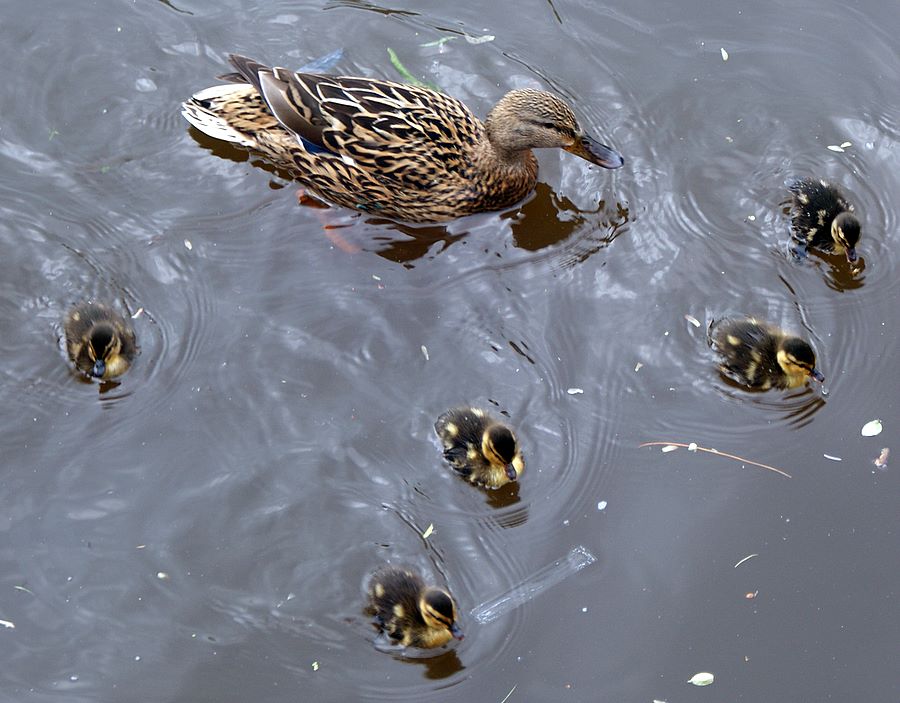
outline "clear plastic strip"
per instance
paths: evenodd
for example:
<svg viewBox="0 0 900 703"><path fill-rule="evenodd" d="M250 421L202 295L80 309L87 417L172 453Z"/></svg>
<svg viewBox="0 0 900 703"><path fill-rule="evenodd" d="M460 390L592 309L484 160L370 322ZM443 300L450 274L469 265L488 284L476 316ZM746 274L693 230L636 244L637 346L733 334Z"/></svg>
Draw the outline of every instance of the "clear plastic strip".
<svg viewBox="0 0 900 703"><path fill-rule="evenodd" d="M596 561L596 557L583 546L576 546L564 557L538 570L519 585L491 600L476 606L470 613L475 620L482 624L491 622L515 608L531 600L547 589L557 584Z"/></svg>

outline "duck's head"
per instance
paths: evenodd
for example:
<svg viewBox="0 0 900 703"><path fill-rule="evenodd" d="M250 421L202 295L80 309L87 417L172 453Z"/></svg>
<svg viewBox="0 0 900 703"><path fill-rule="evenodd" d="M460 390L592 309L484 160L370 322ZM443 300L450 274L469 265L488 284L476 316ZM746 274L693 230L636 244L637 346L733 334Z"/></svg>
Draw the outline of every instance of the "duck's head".
<svg viewBox="0 0 900 703"><path fill-rule="evenodd" d="M820 382L824 382L824 376L816 367L816 359L814 351L808 343L799 337L785 337L780 343L776 355L778 363L786 375L792 379L792 385L800 385L807 377L811 377Z"/></svg>
<svg viewBox="0 0 900 703"><path fill-rule="evenodd" d="M831 226L831 234L836 244L843 249L849 262L855 262L858 258L855 248L860 238L861 228L859 220L851 213L847 212L843 212L833 219Z"/></svg>
<svg viewBox="0 0 900 703"><path fill-rule="evenodd" d="M429 587L420 594L419 607L423 620L428 627L439 631L443 630L448 631L452 637L462 640L464 636L457 623L458 617L455 603L449 594L441 588Z"/></svg>
<svg viewBox="0 0 900 703"><path fill-rule="evenodd" d="M87 336L87 349L88 355L93 364L89 375L99 379L109 379L120 375L128 369L129 363L121 353L122 349L122 337L112 324L105 322L101 322L94 325L90 330Z"/></svg>
<svg viewBox="0 0 900 703"><path fill-rule="evenodd" d="M485 122L488 138L495 149L502 154L512 154L536 148L561 148L599 166L609 169L620 168L624 163L624 159L618 152L587 135L580 127L571 108L558 97L548 92L531 89L518 89L508 92L491 111Z"/></svg>
<svg viewBox="0 0 900 703"><path fill-rule="evenodd" d="M509 428L501 424L495 424L488 427L484 432L482 438L482 452L485 457L492 465L503 468L507 477L511 481L515 481L524 469L524 464L515 435Z"/></svg>

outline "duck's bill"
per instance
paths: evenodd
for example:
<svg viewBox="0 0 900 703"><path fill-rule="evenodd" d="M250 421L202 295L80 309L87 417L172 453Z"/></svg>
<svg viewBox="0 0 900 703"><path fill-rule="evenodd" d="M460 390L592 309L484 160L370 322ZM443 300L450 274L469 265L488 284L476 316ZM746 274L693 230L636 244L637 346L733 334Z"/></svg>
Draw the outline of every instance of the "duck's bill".
<svg viewBox="0 0 900 703"><path fill-rule="evenodd" d="M106 363L102 360L97 360L93 366L91 371L91 375L96 378L103 378L106 371Z"/></svg>
<svg viewBox="0 0 900 703"><path fill-rule="evenodd" d="M815 368L809 373L815 380L820 382L824 382L825 378L822 372Z"/></svg>
<svg viewBox="0 0 900 703"><path fill-rule="evenodd" d="M459 627L456 623L453 623L450 628L450 633L451 631L452 636L458 640L464 639L464 635Z"/></svg>
<svg viewBox="0 0 900 703"><path fill-rule="evenodd" d="M846 251L846 257L849 263L853 263L857 261L858 255L855 248L847 248Z"/></svg>
<svg viewBox="0 0 900 703"><path fill-rule="evenodd" d="M624 159L618 152L586 135L580 135L571 146L565 148L565 150L601 167L609 169L617 169L624 165Z"/></svg>
<svg viewBox="0 0 900 703"><path fill-rule="evenodd" d="M518 476L515 468L512 463L505 466L505 472L507 476L511 481L516 481Z"/></svg>

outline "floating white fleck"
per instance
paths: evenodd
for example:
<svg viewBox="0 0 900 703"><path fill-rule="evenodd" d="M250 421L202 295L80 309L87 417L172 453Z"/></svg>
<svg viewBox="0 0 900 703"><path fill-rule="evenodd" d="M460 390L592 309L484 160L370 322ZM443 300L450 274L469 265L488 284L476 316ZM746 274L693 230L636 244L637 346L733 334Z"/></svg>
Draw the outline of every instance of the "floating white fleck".
<svg viewBox="0 0 900 703"><path fill-rule="evenodd" d="M568 388L567 391L568 395L583 394L584 390L580 388L572 387L574 388Z"/></svg>
<svg viewBox="0 0 900 703"><path fill-rule="evenodd" d="M186 239L183 242L184 246L190 251L194 248L190 240Z"/></svg>
<svg viewBox="0 0 900 703"><path fill-rule="evenodd" d="M433 523L430 523L427 529L423 532L422 537L427 540L429 538L428 537L432 535L434 531L434 527Z"/></svg>
<svg viewBox="0 0 900 703"><path fill-rule="evenodd" d="M13 622L4 620L0 620L0 626L2 626L8 629L15 629L15 625Z"/></svg>
<svg viewBox="0 0 900 703"><path fill-rule="evenodd" d="M714 674L707 672L699 672L690 679L689 678L688 683L698 686L706 686L712 684L714 680Z"/></svg>
<svg viewBox="0 0 900 703"><path fill-rule="evenodd" d="M729 55L727 51L723 48L720 49L722 58L723 61L727 61L729 57Z"/></svg>
<svg viewBox="0 0 900 703"><path fill-rule="evenodd" d="M144 311L144 307L140 307L131 317L132 319L136 319L142 315Z"/></svg>
<svg viewBox="0 0 900 703"><path fill-rule="evenodd" d="M851 142L847 141L844 141L840 146L845 149L850 147L852 146Z"/></svg>
<svg viewBox="0 0 900 703"><path fill-rule="evenodd" d="M882 432L883 428L880 419L876 419L866 423L861 429L861 436L867 437L876 436Z"/></svg>
<svg viewBox="0 0 900 703"><path fill-rule="evenodd" d="M135 89L140 92L151 92L157 90L157 86L155 82L151 79L141 77L143 78L138 78L135 82Z"/></svg>
<svg viewBox="0 0 900 703"><path fill-rule="evenodd" d="M319 667L319 665L318 661L314 661L311 666L313 670L314 671L318 671Z"/></svg>
<svg viewBox="0 0 900 703"><path fill-rule="evenodd" d="M372 279L379 282L382 280L381 277L375 274L372 274Z"/></svg>
<svg viewBox="0 0 900 703"><path fill-rule="evenodd" d="M426 361L430 361L428 349L425 345L421 345L420 349Z"/></svg>
<svg viewBox="0 0 900 703"><path fill-rule="evenodd" d="M844 150L841 146L837 145L828 145L826 148L831 151L841 153L845 152L844 151Z"/></svg>
<svg viewBox="0 0 900 703"><path fill-rule="evenodd" d="M466 41L471 44L479 44L492 41L495 39L495 35L487 35L477 36L463 35Z"/></svg>
<svg viewBox="0 0 900 703"><path fill-rule="evenodd" d="M676 450L678 447L674 445L666 445L661 448L661 452L666 453Z"/></svg>
<svg viewBox="0 0 900 703"><path fill-rule="evenodd" d="M823 454L823 457L832 461L836 461L838 462L842 461L842 458L840 457L835 456L827 454Z"/></svg>
<svg viewBox="0 0 900 703"><path fill-rule="evenodd" d="M887 447L881 449L881 451L878 457L873 460L873 464L879 469L883 469L887 467L890 454L890 449Z"/></svg>
<svg viewBox="0 0 900 703"><path fill-rule="evenodd" d="M641 362L637 362L634 368L634 371L637 372L642 368L644 364Z"/></svg>
<svg viewBox="0 0 900 703"><path fill-rule="evenodd" d="M694 326L698 328L701 326L701 322L690 314L685 314L684 319Z"/></svg>
<svg viewBox="0 0 900 703"><path fill-rule="evenodd" d="M599 501L597 504L597 509L598 511L602 511L607 507L608 503L604 500L605 501Z"/></svg>
<svg viewBox="0 0 900 703"><path fill-rule="evenodd" d="M161 572L157 572L157 578L161 580L165 580L169 579L169 575L167 572L159 571Z"/></svg>
<svg viewBox="0 0 900 703"><path fill-rule="evenodd" d="M747 219L752 222L756 220L756 216L751 214L752 215L749 215Z"/></svg>
<svg viewBox="0 0 900 703"><path fill-rule="evenodd" d="M692 452L696 452L698 448L697 444L693 442L691 442L688 447L688 451Z"/></svg>

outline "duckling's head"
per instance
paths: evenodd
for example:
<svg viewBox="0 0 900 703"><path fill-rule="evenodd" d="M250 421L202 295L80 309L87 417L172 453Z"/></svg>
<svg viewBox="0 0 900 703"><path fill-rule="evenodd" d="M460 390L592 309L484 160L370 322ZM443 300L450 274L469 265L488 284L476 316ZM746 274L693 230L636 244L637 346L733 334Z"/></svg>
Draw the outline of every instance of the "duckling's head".
<svg viewBox="0 0 900 703"><path fill-rule="evenodd" d="M458 617L455 604L450 595L442 589L435 587L429 587L422 592L419 601L419 608L423 619L428 627L437 630L447 630L456 639L462 640L464 636L457 624Z"/></svg>
<svg viewBox="0 0 900 703"><path fill-rule="evenodd" d="M622 156L613 149L596 141L581 129L570 107L558 97L548 92L531 89L519 89L508 92L491 111L485 122L488 139L498 152L505 156L536 148L561 148L599 166L609 169L620 168L624 163Z"/></svg>
<svg viewBox="0 0 900 703"><path fill-rule="evenodd" d="M515 481L524 468L516 438L512 431L507 427L501 424L495 424L489 426L484 432L482 438L482 452L487 460L493 465L503 468L509 481Z"/></svg>
<svg viewBox="0 0 900 703"><path fill-rule="evenodd" d="M824 376L816 367L816 359L814 351L808 343L799 337L785 337L780 343L777 352L777 360L779 365L784 372L792 381L791 386L800 385L809 375L820 382L824 382Z"/></svg>
<svg viewBox="0 0 900 703"><path fill-rule="evenodd" d="M122 340L120 335L113 325L107 322L99 322L92 327L87 336L87 349L90 360L94 362L90 372L91 376L100 379L109 379L122 374L127 370L129 363L122 355Z"/></svg>
<svg viewBox="0 0 900 703"><path fill-rule="evenodd" d="M859 221L851 212L843 212L833 219L831 226L831 235L837 245L844 249L848 261L852 263L857 260L857 254L855 248L860 238L861 228Z"/></svg>

